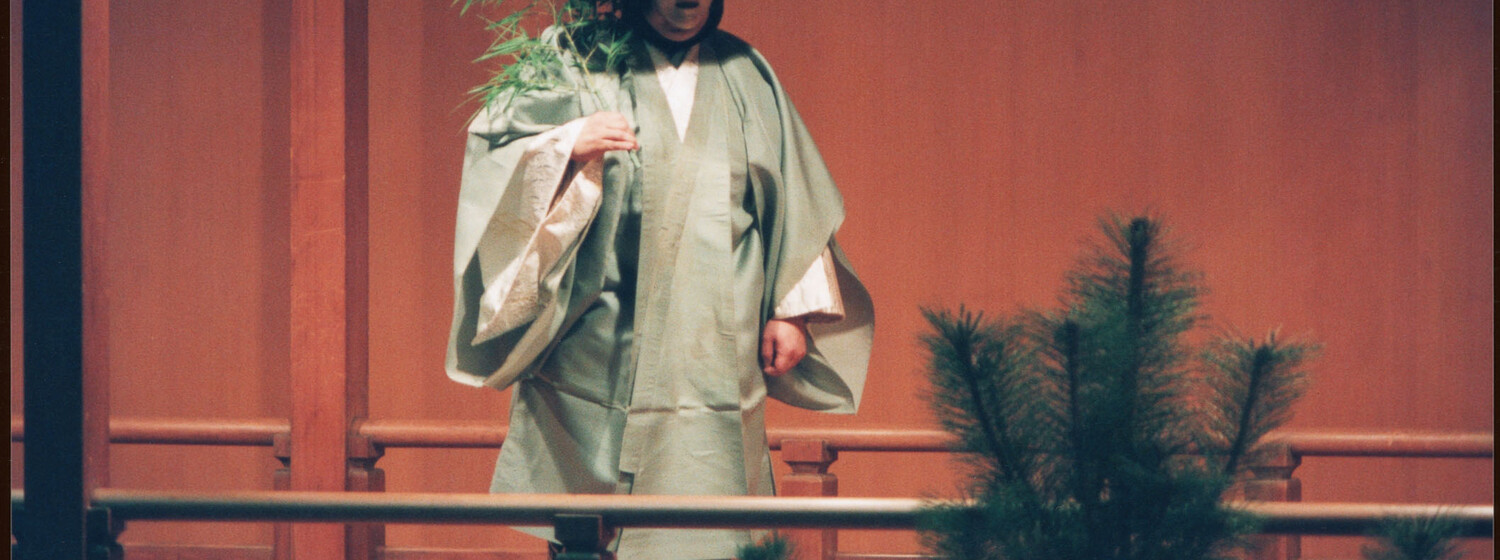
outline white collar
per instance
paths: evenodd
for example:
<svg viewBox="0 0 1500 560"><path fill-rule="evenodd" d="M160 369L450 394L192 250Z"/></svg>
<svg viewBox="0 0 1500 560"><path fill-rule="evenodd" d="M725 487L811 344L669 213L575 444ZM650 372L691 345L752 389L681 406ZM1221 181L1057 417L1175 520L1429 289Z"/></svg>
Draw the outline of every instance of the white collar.
<svg viewBox="0 0 1500 560"><path fill-rule="evenodd" d="M663 53L654 46L648 44L647 49L654 65L657 78L664 93L674 120L680 141L684 139L694 103L699 65L699 44L689 48L680 65L673 66Z"/></svg>

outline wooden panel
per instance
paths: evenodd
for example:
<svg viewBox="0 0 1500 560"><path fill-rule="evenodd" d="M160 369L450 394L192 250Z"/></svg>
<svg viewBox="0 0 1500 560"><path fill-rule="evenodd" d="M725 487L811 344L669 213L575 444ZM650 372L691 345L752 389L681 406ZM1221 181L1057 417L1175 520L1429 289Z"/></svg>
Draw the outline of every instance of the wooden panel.
<svg viewBox="0 0 1500 560"><path fill-rule="evenodd" d="M289 286L289 1L201 2L194 0L116 1L111 10L111 156L110 238L112 410L119 416L169 416L181 418L289 418L291 395L288 372ZM112 485L127 488L224 490L269 489L275 462L267 449L118 445L111 448ZM269 526L231 523L133 523L121 538L125 541L230 545L270 545Z"/></svg>

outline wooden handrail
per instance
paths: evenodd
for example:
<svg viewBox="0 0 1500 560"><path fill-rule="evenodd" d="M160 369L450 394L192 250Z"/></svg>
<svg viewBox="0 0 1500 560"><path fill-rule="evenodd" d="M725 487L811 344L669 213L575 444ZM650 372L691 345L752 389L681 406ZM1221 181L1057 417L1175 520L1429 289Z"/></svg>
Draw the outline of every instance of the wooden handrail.
<svg viewBox="0 0 1500 560"><path fill-rule="evenodd" d="M1453 433L1411 432L1370 433L1318 431L1297 431L1274 434L1268 439L1289 445L1294 456L1494 458L1493 433ZM289 432L288 420L277 418L225 419L116 417L110 421L111 443L206 445L271 446L275 434ZM356 433L369 438L374 445L390 448L499 448L506 436L506 427L489 422L416 420L367 420L356 426ZM853 452L949 452L954 438L942 430L900 429L770 428L767 435L772 449L779 449L783 441L791 439L817 439L826 441L833 450ZM25 432L21 416L11 415L11 441L22 441Z"/></svg>
<svg viewBox="0 0 1500 560"><path fill-rule="evenodd" d="M356 426L356 433L369 438L373 444L388 448L499 448L507 436L508 427L489 422L463 421L443 421L421 420L409 421L367 420Z"/></svg>
<svg viewBox="0 0 1500 560"><path fill-rule="evenodd" d="M272 446L275 435L290 432L290 422L285 418L218 418L114 417L109 420L110 443L245 446ZM24 422L21 416L11 415L10 438L12 442L24 441Z"/></svg>
<svg viewBox="0 0 1500 560"><path fill-rule="evenodd" d="M1344 536L1368 536L1388 520L1398 518L1430 518L1441 515L1452 519L1458 524L1458 534L1467 537L1494 537L1494 505L1375 504L1361 503L1255 502L1238 502L1245 510L1263 517L1258 533L1265 534Z"/></svg>
<svg viewBox="0 0 1500 560"><path fill-rule="evenodd" d="M1361 433L1321 432L1289 432L1279 438L1290 446L1292 455L1331 457L1367 457L1494 458L1494 433L1427 433L1415 432Z"/></svg>
<svg viewBox="0 0 1500 560"><path fill-rule="evenodd" d="M276 418L234 419L176 418L142 418L123 417L110 419L110 439L112 443L149 444L203 444L237 446L271 446L277 434L289 432L289 420Z"/></svg>
<svg viewBox="0 0 1500 560"><path fill-rule="evenodd" d="M781 527L793 528L812 527L880 529L913 529L924 500L904 498L802 498L726 496L641 496L619 495L409 493L258 491L219 493L101 489L94 493L93 505L109 508L113 518L133 520L299 521L413 523L429 524L472 523L549 526L558 514L599 514L616 527L746 528Z"/></svg>
<svg viewBox="0 0 1500 560"><path fill-rule="evenodd" d="M901 498L809 498L713 496L550 495L260 491L220 493L102 489L94 491L92 505L110 509L111 517L122 520L306 521L326 522L441 523L481 523L523 525L550 525L558 514L598 514L615 527L767 528L914 529L923 509L939 502ZM1399 504L1302 503L1235 502L1234 506L1264 517L1262 534L1364 535L1387 517L1428 517L1439 513L1455 518L1466 536L1493 537L1493 505L1448 506ZM12 508L24 508L24 491L11 490Z"/></svg>

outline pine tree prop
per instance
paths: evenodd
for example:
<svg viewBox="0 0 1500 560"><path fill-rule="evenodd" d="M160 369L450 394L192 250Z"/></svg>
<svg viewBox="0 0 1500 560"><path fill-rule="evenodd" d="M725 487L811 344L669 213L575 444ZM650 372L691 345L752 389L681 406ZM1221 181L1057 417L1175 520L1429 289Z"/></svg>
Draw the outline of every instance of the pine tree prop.
<svg viewBox="0 0 1500 560"><path fill-rule="evenodd" d="M1261 437L1289 419L1291 403L1302 393L1305 376L1300 367L1315 349L1312 344L1280 342L1274 331L1260 342L1225 335L1196 352L1183 337L1204 319L1196 313L1199 275L1179 270L1158 220L1110 218L1101 222L1107 242L1094 247L1069 275L1061 310L991 320L976 312L922 311L936 331L922 338L931 355L932 406L944 427L958 437L958 452L974 469L967 489L976 506L931 509L924 525L927 546L944 557L967 560L1152 559L1187 560L1218 557L1234 548L1255 525L1250 515L1222 506L1221 497L1255 460Z"/></svg>
<svg viewBox="0 0 1500 560"><path fill-rule="evenodd" d="M1456 520L1450 516L1440 514L1429 517L1386 519L1374 533L1375 541L1372 546L1363 547L1362 552L1365 560L1457 560L1463 556L1456 540L1460 535L1460 529Z"/></svg>
<svg viewBox="0 0 1500 560"><path fill-rule="evenodd" d="M792 542L782 534L778 532L773 532L753 543L749 543L738 547L735 560L789 560L795 558Z"/></svg>

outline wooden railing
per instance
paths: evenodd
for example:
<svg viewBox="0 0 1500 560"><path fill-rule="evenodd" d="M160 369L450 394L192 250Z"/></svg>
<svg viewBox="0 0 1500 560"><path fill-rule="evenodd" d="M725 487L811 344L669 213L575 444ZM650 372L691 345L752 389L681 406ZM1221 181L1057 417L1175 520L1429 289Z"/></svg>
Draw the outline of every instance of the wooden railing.
<svg viewBox="0 0 1500 560"><path fill-rule="evenodd" d="M1466 433L1289 431L1270 435L1268 441L1284 443L1295 456L1303 457L1494 458L1493 433ZM110 443L236 446L272 446L276 437L290 433L289 421L279 418L236 418L232 419L115 417L109 421ZM384 420L366 420L356 426L355 433L384 448L500 448L508 430L491 422ZM832 450L858 452L950 452L954 439L942 430L895 429L769 428L767 433L771 449L780 449L786 440L820 440ZM14 442L24 441L24 421L18 414L10 417L10 439Z"/></svg>
<svg viewBox="0 0 1500 560"><path fill-rule="evenodd" d="M358 524L381 523L551 525L575 558L603 558L615 529L635 527L717 528L915 529L924 509L935 504L926 500L890 498L795 498L683 496L443 494L346 492L239 492L217 493L99 489L91 497L92 505L107 511L115 524L133 520L304 521ZM1234 507L1262 516L1264 533L1362 535L1390 517L1428 517L1440 512L1456 521L1460 535L1493 538L1494 506L1236 503ZM24 514L24 492L12 489L12 510Z"/></svg>
<svg viewBox="0 0 1500 560"><path fill-rule="evenodd" d="M610 528L821 528L914 530L924 510L937 504L953 506L963 502L899 498L815 498L723 496L640 496L626 495L325 492L274 491L204 492L98 489L92 496L92 504L108 509L116 520L206 520L240 522L298 521L350 523L489 524L531 526L553 525L558 515L597 515L607 519ZM1263 517L1262 532L1275 534L1362 535L1389 517L1423 517L1441 513L1453 519L1461 536L1493 538L1493 506L1463 506L1345 503L1285 504L1234 501L1230 506ZM11 490L12 507L24 509L24 491Z"/></svg>
<svg viewBox="0 0 1500 560"><path fill-rule="evenodd" d="M1288 519L1313 518L1345 506L1320 504L1318 509L1275 510L1273 504L1301 502L1301 484L1294 474L1303 457L1494 458L1493 433L1382 433L1282 432L1268 438L1275 448L1266 462L1253 469L1253 479L1246 484L1244 496L1269 512L1279 512ZM837 475L828 472L840 452L899 452L944 453L951 451L953 438L939 430L916 430L771 428L767 431L771 449L777 449L792 471L778 482L783 497L837 497ZM110 422L111 443L250 446L271 446L284 462L290 433L289 421L275 418L233 419L113 418ZM364 447L362 468L369 472L368 490L383 491L383 475L373 466L386 448L499 448L506 438L506 428L483 422L368 420L356 423L350 438ZM1320 526L1339 527L1336 532L1364 526L1346 519L1318 525L1288 520L1288 525L1270 525L1260 540L1257 558L1292 560L1300 557L1300 534L1322 534ZM800 549L818 551L812 557L828 560L853 557L838 554L836 529L845 527L839 522L830 522L788 531ZM96 501L140 494L104 488L96 493ZM11 441L24 440L24 425L20 416L12 416ZM383 532L373 531L367 545L371 551L383 546ZM463 495L442 494L441 502L425 501L428 507L440 507ZM1360 505L1337 515L1375 511ZM508 504L502 497L484 503L500 506ZM293 493L275 493L288 499Z"/></svg>

